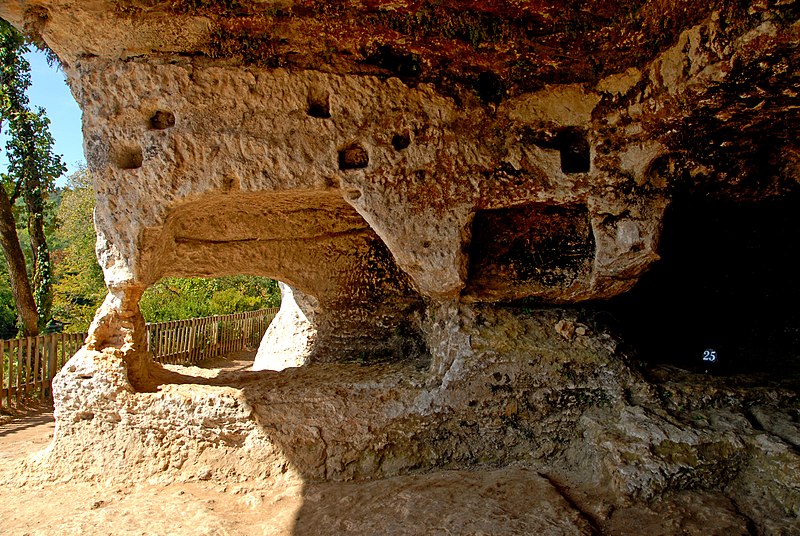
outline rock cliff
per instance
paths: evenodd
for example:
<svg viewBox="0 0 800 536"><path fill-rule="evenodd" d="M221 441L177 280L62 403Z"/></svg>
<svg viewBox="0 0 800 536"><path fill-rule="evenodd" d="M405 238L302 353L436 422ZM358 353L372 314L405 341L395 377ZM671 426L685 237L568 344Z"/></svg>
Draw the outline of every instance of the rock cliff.
<svg viewBox="0 0 800 536"><path fill-rule="evenodd" d="M797 192L800 173L797 147L799 6L795 0L676 0L504 1L131 0L6 0L0 14L57 52L82 111L86 157L95 178L97 253L110 291L84 347L59 376L56 388L59 429L43 464L54 474L128 478L272 478L293 471L308 479L363 479L426 471L525 464L558 484L602 489L613 507L691 490L713 490L746 531L777 533L797 526L800 507L797 423L782 412L777 436L748 407L797 403L796 393L750 391L692 399L693 387L644 377L617 347L616 339L577 309L552 309L625 294L658 259L664 214L676 194L753 202ZM273 277L287 284L282 313L265 338L256 369L305 366L216 379L154 365L147 353L138 301L144 289L164 276L215 276L241 273ZM597 528L613 530L611 509L586 513Z"/></svg>

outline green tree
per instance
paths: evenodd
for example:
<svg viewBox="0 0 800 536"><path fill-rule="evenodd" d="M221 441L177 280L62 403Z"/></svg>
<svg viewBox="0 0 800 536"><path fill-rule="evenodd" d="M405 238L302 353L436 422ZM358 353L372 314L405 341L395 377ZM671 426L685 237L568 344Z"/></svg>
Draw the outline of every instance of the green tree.
<svg viewBox="0 0 800 536"><path fill-rule="evenodd" d="M0 339L4 339L12 337L17 333L17 316L12 293L10 283L6 269L5 263L0 262Z"/></svg>
<svg viewBox="0 0 800 536"><path fill-rule="evenodd" d="M50 319L53 299L50 252L45 231L46 213L52 209L47 196L53 189L56 178L62 175L66 170L59 155L54 154L52 150L54 141L49 131L50 122L43 109L39 108L35 113L24 109L10 113L9 128L10 139L6 147L9 164L8 171L2 178L3 182L14 187L15 191L20 192L24 205L23 216L26 220L32 260L32 283L34 299L38 313L39 329L43 328Z"/></svg>
<svg viewBox="0 0 800 536"><path fill-rule="evenodd" d="M277 307L280 303L280 293L276 281L267 278L242 275L207 279L199 278L164 278L148 289L141 298L140 307L145 319L150 322L156 322L209 316L219 314L229 314L271 307Z"/></svg>
<svg viewBox="0 0 800 536"><path fill-rule="evenodd" d="M16 229L15 209L14 205L19 193L18 185L12 183L3 175L0 179L0 245L8 267L7 274L20 325L24 334L29 336L38 334L39 330L38 313L29 280L24 256ZM6 22L0 19L0 132L6 122L10 123L13 117L22 109L26 109L28 103L24 92L30 84L29 66L22 55L27 48L23 37Z"/></svg>
<svg viewBox="0 0 800 536"><path fill-rule="evenodd" d="M93 212L95 200L89 172L84 168L71 175L67 180L66 187L60 191L60 199L56 211L56 220L58 224L52 240L53 252L54 292L53 317L65 323L69 331L78 332L86 331L97 309L105 298L106 290L102 271L96 259L95 250L96 235L93 224Z"/></svg>
<svg viewBox="0 0 800 536"><path fill-rule="evenodd" d="M55 179L66 171L59 155L53 153L53 139L49 131L49 122L42 108L31 111L26 93L31 84L30 65L22 55L30 51L29 42L11 25L0 19L0 131L6 126L9 139L6 148L9 165L7 173L0 175L0 242L8 267L8 278L24 335L35 335L46 325L50 318L52 303L52 285L50 253L45 232L45 223L49 206L48 195L53 189ZM24 220L30 246L32 278L28 276L25 259L16 229L18 219Z"/></svg>

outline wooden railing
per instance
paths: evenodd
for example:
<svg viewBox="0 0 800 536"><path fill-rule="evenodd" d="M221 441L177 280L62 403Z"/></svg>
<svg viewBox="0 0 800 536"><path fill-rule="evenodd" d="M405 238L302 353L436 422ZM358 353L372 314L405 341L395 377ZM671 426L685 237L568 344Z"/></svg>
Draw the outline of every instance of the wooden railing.
<svg viewBox="0 0 800 536"><path fill-rule="evenodd" d="M0 407L5 404L8 408L14 404L19 405L22 400L51 398L51 380L64 364L83 344L87 334L59 333L18 339L0 340Z"/></svg>
<svg viewBox="0 0 800 536"><path fill-rule="evenodd" d="M257 348L264 333L277 312L277 307L249 312L158 323L147 323L148 349L153 353L155 361L167 364L195 364L202 360L219 356L231 352ZM52 379L66 362L84 343L87 333L58 333L18 339L0 340L0 407L19 406L23 400L43 400L52 398L51 385Z"/></svg>
<svg viewBox="0 0 800 536"><path fill-rule="evenodd" d="M235 314L147 324L147 334L148 348L153 354L156 361L167 364L194 364L202 360L232 352L257 347L270 322L278 312L278 308L273 308Z"/></svg>

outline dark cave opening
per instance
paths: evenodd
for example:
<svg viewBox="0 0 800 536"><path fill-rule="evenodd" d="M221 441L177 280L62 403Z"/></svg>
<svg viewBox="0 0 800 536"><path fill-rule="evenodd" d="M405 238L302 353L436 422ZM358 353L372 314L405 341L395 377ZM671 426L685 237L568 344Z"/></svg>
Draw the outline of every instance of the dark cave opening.
<svg viewBox="0 0 800 536"><path fill-rule="evenodd" d="M176 122L174 113L168 111L160 110L154 113L149 122L151 129L158 130L164 130L175 126Z"/></svg>
<svg viewBox="0 0 800 536"><path fill-rule="evenodd" d="M568 174L589 172L591 167L591 156L590 147L585 133L581 129L573 128L568 128L560 131L556 138L556 144L560 152L561 168L563 172Z"/></svg>
<svg viewBox="0 0 800 536"><path fill-rule="evenodd" d="M669 364L704 373L708 368L702 357L706 350L715 350L719 360L709 372L722 375L762 374L776 379L800 384L800 280L794 276L800 235L800 195L755 202L742 202L694 197L675 200L665 216L660 251L662 258L629 293L597 305L597 314L606 314L643 361L654 364Z"/></svg>
<svg viewBox="0 0 800 536"><path fill-rule="evenodd" d="M331 117L330 106L330 99L328 94L323 92L318 91L309 95L308 100L307 114L311 117L322 119L328 119Z"/></svg>

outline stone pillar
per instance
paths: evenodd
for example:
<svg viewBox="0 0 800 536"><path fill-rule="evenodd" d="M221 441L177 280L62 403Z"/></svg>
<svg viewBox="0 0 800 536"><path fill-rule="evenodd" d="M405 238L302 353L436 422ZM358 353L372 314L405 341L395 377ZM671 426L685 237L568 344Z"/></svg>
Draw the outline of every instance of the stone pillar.
<svg viewBox="0 0 800 536"><path fill-rule="evenodd" d="M129 382L135 387L143 382L147 374L147 366L151 359L147 352L146 325L138 305L140 298L146 288L142 285L128 285L117 287L110 287L107 296L93 319L85 345L85 350L114 355L123 359L126 365Z"/></svg>
<svg viewBox="0 0 800 536"><path fill-rule="evenodd" d="M281 282L282 306L262 339L252 370L282 370L289 367L297 367L313 363L347 362L372 363L419 357L424 351L419 332L419 301L414 299L395 301L387 305L361 302L349 303L321 301Z"/></svg>
<svg viewBox="0 0 800 536"><path fill-rule="evenodd" d="M278 371L291 367L298 367L306 364L316 341L317 329L315 322L319 306L318 301L313 297L308 295L281 282L279 286L281 291L281 306L278 313L271 323L260 344L252 370L273 370Z"/></svg>

